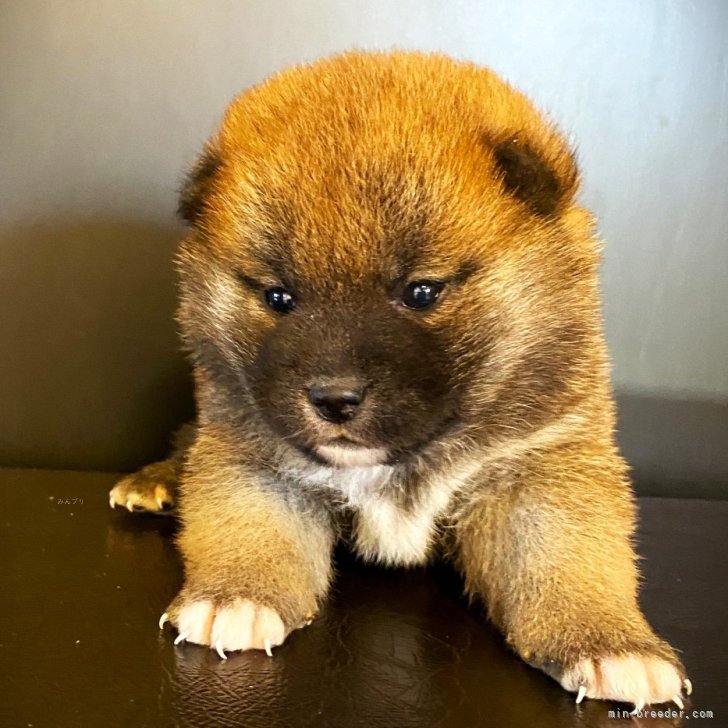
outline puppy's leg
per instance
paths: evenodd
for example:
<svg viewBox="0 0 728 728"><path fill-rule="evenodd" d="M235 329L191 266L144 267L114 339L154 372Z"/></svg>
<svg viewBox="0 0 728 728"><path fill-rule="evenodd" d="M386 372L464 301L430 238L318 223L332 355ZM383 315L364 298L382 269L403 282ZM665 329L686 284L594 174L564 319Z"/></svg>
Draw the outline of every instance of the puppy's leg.
<svg viewBox="0 0 728 728"><path fill-rule="evenodd" d="M507 468L504 479L484 485L457 524L458 556L469 593L484 598L492 620L502 628L508 641L526 661L550 674L566 689L577 693L577 701L585 697L631 702L637 707L672 700L680 706L683 685L689 693L684 670L671 647L653 633L637 604L637 572L631 540L635 512L623 462L612 448L586 445L558 448L527 457Z"/></svg>
<svg viewBox="0 0 728 728"><path fill-rule="evenodd" d="M130 511L143 511L165 513L171 512L176 504L178 483L186 454L194 440L196 429L195 423L189 423L180 428L175 434L172 452L168 459L148 465L118 481L109 493L109 502L112 509L118 505L126 508Z"/></svg>
<svg viewBox="0 0 728 728"><path fill-rule="evenodd" d="M180 514L183 524L179 539L185 567L185 584L165 615L179 631L177 641L189 641L214 647L223 658L228 650L265 649L281 644L289 632L306 624L311 620L328 588L331 572L331 555L335 534L329 514L314 503L306 503L300 493L286 494L270 486L263 487L235 453L202 434L190 453L181 487Z"/></svg>

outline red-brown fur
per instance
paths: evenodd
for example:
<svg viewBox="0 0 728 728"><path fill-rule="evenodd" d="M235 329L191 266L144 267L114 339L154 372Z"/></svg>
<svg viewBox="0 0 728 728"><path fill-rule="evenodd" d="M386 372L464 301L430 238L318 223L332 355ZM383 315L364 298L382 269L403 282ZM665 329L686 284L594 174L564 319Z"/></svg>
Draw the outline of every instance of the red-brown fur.
<svg viewBox="0 0 728 728"><path fill-rule="evenodd" d="M254 623L247 642L223 644L215 636L215 614L241 598L276 611L288 632L309 620L329 588L331 548L341 533L351 530L354 548L370 559L414 565L443 552L462 570L469 594L482 600L516 652L575 691L583 683L587 696L660 702L680 693L683 670L672 649L652 632L637 606L637 571L631 542L635 513L627 471L613 441L614 414L596 278L600 252L591 217L576 201L578 178L573 156L562 136L519 94L488 70L437 55L351 53L287 71L242 94L230 107L183 192L181 211L193 225L178 254L181 279L180 326L194 365L199 415L197 438L187 453L179 503L187 582L170 610L172 620L194 641L226 647L263 647ZM313 377L357 371L371 390L356 420L337 428L314 418L303 393ZM346 432L387 453L392 462L358 469L311 461L321 441ZM403 284L416 278L447 281L440 298L430 310L415 312L397 305ZM267 309L261 290L286 283L301 304L284 318ZM204 603L205 627L184 618L185 607ZM144 477L115 495L120 502L144 492Z"/></svg>

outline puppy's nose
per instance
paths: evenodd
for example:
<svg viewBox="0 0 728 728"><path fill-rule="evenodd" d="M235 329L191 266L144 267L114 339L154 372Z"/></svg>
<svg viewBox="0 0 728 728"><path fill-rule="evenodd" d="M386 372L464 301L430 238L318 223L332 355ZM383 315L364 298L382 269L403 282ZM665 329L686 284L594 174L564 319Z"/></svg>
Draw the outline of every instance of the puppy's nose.
<svg viewBox="0 0 728 728"><path fill-rule="evenodd" d="M363 400L365 391L362 385L350 383L331 383L324 385L315 384L309 388L309 399L317 413L321 418L332 423L341 424L350 420L355 416L357 409Z"/></svg>

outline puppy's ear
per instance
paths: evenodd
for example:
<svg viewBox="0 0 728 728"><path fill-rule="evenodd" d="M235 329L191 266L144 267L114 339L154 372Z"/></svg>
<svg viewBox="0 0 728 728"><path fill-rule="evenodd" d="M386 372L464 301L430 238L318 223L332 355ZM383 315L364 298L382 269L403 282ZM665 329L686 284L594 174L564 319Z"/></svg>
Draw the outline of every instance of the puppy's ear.
<svg viewBox="0 0 728 728"><path fill-rule="evenodd" d="M189 224L195 224L204 210L215 178L221 166L221 160L215 151L207 145L192 169L187 176L181 188L178 206L178 215Z"/></svg>
<svg viewBox="0 0 728 728"><path fill-rule="evenodd" d="M578 173L573 153L562 144L550 158L536 150L532 145L516 136L512 136L492 143L496 167L500 173L503 185L508 192L527 205L534 214L541 217L551 217L556 215L574 199L578 186Z"/></svg>

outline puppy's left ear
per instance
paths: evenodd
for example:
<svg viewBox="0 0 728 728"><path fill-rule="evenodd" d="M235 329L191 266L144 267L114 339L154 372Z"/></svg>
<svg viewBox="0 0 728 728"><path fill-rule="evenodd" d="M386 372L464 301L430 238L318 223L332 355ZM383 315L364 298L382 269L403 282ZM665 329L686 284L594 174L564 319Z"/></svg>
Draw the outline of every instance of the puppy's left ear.
<svg viewBox="0 0 728 728"><path fill-rule="evenodd" d="M513 135L491 143L496 166L506 191L528 206L533 213L540 217L554 217L573 201L578 188L579 178L575 159L573 154L561 140L554 142L554 151L550 154L539 150L518 135Z"/></svg>
<svg viewBox="0 0 728 728"><path fill-rule="evenodd" d="M180 217L189 224L194 225L198 220L204 211L216 176L221 166L220 156L210 146L206 146L197 162L187 176L182 186L177 210Z"/></svg>

